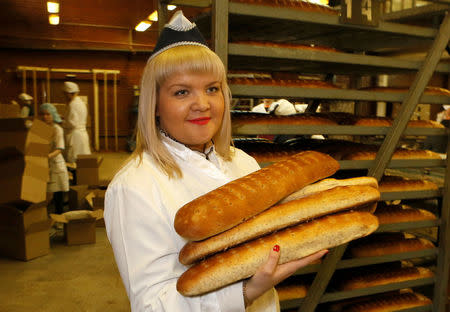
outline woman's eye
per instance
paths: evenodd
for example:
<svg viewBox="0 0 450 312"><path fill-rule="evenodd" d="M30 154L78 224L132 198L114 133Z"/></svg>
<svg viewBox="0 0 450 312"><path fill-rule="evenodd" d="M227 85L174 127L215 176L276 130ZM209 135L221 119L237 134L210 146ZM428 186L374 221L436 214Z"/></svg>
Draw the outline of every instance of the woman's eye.
<svg viewBox="0 0 450 312"><path fill-rule="evenodd" d="M220 87L216 86L211 86L213 87L209 87L207 90L208 93L214 93L219 91L220 89Z"/></svg>
<svg viewBox="0 0 450 312"><path fill-rule="evenodd" d="M188 94L188 91L183 89L184 90L179 90L174 93L176 97L177 96L182 96Z"/></svg>

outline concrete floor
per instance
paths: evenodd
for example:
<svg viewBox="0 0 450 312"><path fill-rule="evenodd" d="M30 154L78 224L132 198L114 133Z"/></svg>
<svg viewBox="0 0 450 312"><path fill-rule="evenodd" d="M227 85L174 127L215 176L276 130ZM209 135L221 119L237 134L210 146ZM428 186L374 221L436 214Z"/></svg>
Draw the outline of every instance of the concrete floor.
<svg viewBox="0 0 450 312"><path fill-rule="evenodd" d="M59 230L51 240L50 254L26 262L0 257L0 312L21 312L28 311L51 312L62 311L66 312L79 311L87 312L96 311L130 311L128 299L114 260L112 250L106 235L105 228L97 228L96 244L68 246L63 242L63 232Z"/></svg>

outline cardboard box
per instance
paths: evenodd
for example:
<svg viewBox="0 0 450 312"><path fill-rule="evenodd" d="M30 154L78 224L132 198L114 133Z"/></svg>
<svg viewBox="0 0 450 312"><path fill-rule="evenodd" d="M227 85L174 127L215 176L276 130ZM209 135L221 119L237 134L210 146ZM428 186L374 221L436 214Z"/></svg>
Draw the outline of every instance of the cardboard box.
<svg viewBox="0 0 450 312"><path fill-rule="evenodd" d="M50 216L55 222L59 222L64 224L64 231L67 245L71 245L90 244L96 242L96 222L103 218L103 210L90 211L86 210L80 210L76 211L71 211L64 213L60 215L56 214L50 214Z"/></svg>
<svg viewBox="0 0 450 312"><path fill-rule="evenodd" d="M0 122L0 137L2 138L0 141L0 156L1 158L5 150L9 156L11 149L15 149L19 155L36 156L47 157L50 150L50 143L54 133L54 129L42 121L38 119L12 118L14 119L5 119Z"/></svg>
<svg viewBox="0 0 450 312"><path fill-rule="evenodd" d="M89 206L93 211L98 210L104 210L104 203L106 190L100 189L94 189L86 195L85 199ZM96 225L98 227L105 227L104 219L103 218L99 220L97 220Z"/></svg>
<svg viewBox="0 0 450 312"><path fill-rule="evenodd" d="M48 254L50 249L49 232L52 222L48 217L47 212L47 207L45 202L41 203L28 206L25 210L12 206L4 205L0 206L0 254L17 259L26 261Z"/></svg>
<svg viewBox="0 0 450 312"><path fill-rule="evenodd" d="M102 156L94 154L89 155L77 155L77 164L76 175L77 185L99 185L99 169L100 165L103 160Z"/></svg>
<svg viewBox="0 0 450 312"><path fill-rule="evenodd" d="M46 200L47 183L49 179L48 158L46 157L30 156L22 156L20 157L16 157L4 159L0 159L0 203L16 203L24 201L30 203L38 203Z"/></svg>
<svg viewBox="0 0 450 312"><path fill-rule="evenodd" d="M89 210L91 209L85 199L85 198L92 190L88 188L90 187L87 185L74 185L69 187L69 210Z"/></svg>

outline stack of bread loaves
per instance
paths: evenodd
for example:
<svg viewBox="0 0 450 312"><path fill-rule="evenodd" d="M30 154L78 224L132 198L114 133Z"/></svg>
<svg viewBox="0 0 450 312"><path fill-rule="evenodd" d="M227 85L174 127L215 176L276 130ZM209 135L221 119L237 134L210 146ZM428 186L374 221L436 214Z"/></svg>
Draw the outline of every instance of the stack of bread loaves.
<svg viewBox="0 0 450 312"><path fill-rule="evenodd" d="M313 151L306 151L294 155L287 160L281 161L226 184L186 204L177 212L174 223L175 229L179 235L189 240L180 252L179 261L186 265L194 264L178 279L177 289L182 295L189 296L200 295L252 276L260 265L266 261L270 249L277 243L281 248L280 264L307 256L321 250L333 247L370 234L378 228L378 221L373 213L380 196L376 179L368 177L355 178L343 180L325 179L335 173L339 168L338 162L328 155Z"/></svg>

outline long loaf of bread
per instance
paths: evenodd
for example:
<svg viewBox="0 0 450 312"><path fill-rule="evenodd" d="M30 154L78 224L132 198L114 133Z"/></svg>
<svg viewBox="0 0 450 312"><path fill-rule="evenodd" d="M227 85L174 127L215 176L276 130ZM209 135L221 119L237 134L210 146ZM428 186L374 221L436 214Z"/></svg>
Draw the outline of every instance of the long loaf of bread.
<svg viewBox="0 0 450 312"><path fill-rule="evenodd" d="M349 251L352 257L370 257L386 255L391 254L408 252L427 249L435 248L434 244L430 241L426 239L422 238L402 238L404 239L381 240L376 240L368 242L358 242L358 244L354 245L349 248Z"/></svg>
<svg viewBox="0 0 450 312"><path fill-rule="evenodd" d="M190 264L206 256L211 254L250 240L285 227L297 224L303 221L339 211L379 201L380 195L377 189L366 185L360 185L358 186L340 186L305 197L278 205L273 206L252 218L226 231L204 240L196 242L188 242L181 250L179 256L179 261L184 264Z"/></svg>
<svg viewBox="0 0 450 312"><path fill-rule="evenodd" d="M188 203L179 209L175 217L174 224L176 232L183 237L195 241L207 238L227 230L265 210L295 191L307 185L334 174L339 168L339 163L330 156L325 154L313 151L306 151L294 155L285 161L281 161L226 184Z"/></svg>
<svg viewBox="0 0 450 312"><path fill-rule="evenodd" d="M432 301L424 295L417 293L404 293L400 294L394 294L387 296L376 296L372 299L368 299L362 302L346 305L344 311L349 312L378 312L393 311L397 311L420 306L431 305Z"/></svg>
<svg viewBox="0 0 450 312"><path fill-rule="evenodd" d="M357 177L345 179L341 179L327 178L313 184L308 185L301 189L284 198L280 203L284 203L314 194L323 191L331 189L335 187L342 186L347 186L366 185L371 186L374 188L378 188L378 184L377 180L373 177L365 177Z"/></svg>
<svg viewBox="0 0 450 312"><path fill-rule="evenodd" d="M378 271L372 269L360 274L349 274L347 278L340 281L339 290L351 290L371 287L393 283L397 283L410 280L422 279L435 276L430 269L423 267L404 267L402 268L389 268Z"/></svg>
<svg viewBox="0 0 450 312"><path fill-rule="evenodd" d="M267 260L268 254L275 244L280 245L280 264L307 256L321 250L337 246L367 235L376 230L378 226L378 219L370 213L364 212L350 211L322 217L315 220L297 225L248 242L212 256L191 267L179 277L177 284L177 289L183 296L191 296L200 295L215 290L224 286L252 276L261 265Z"/></svg>
<svg viewBox="0 0 450 312"><path fill-rule="evenodd" d="M385 206L377 207L375 214L378 218L380 224L398 223L403 222L408 222L428 220L436 220L436 216L432 213L426 210L417 208L413 208L406 205L389 205Z"/></svg>

